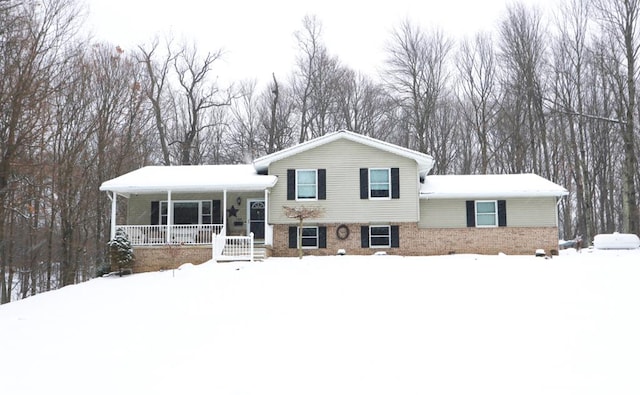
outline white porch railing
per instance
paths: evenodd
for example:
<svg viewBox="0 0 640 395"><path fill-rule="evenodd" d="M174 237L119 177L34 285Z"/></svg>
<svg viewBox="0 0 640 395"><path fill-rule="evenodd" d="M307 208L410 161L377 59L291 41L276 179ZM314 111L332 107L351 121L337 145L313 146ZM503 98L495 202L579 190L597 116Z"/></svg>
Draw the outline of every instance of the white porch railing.
<svg viewBox="0 0 640 395"><path fill-rule="evenodd" d="M153 245L176 244L211 244L213 240L213 235L223 233L223 224L204 224L202 225L171 225L169 230L169 226L165 225L122 225L116 226L126 232L132 245ZM167 239L167 235L170 235L170 240Z"/></svg>
<svg viewBox="0 0 640 395"><path fill-rule="evenodd" d="M214 239L212 243L212 251L213 257L216 261L229 260L247 260L253 262L254 254L254 234L252 233L248 236L226 236L223 234L214 235Z"/></svg>

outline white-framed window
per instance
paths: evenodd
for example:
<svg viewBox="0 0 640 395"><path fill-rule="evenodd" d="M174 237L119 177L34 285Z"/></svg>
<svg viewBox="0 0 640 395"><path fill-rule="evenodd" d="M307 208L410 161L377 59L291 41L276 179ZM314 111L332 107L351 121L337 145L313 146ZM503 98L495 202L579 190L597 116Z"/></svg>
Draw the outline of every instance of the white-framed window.
<svg viewBox="0 0 640 395"><path fill-rule="evenodd" d="M319 248L319 228L316 226L306 226L302 228L301 233L298 227L299 234L301 238L301 245L303 249Z"/></svg>
<svg viewBox="0 0 640 395"><path fill-rule="evenodd" d="M173 219L172 224L177 225L189 225L212 224L212 200L199 201L177 200L172 202L172 207ZM168 201L161 201L159 213L160 217L160 224L167 225L168 211Z"/></svg>
<svg viewBox="0 0 640 395"><path fill-rule="evenodd" d="M476 224L477 227L494 227L498 226L498 206L496 200L480 200L475 202Z"/></svg>
<svg viewBox="0 0 640 395"><path fill-rule="evenodd" d="M391 227L388 225L373 225L369 227L369 246L372 248L389 248L391 245Z"/></svg>
<svg viewBox="0 0 640 395"><path fill-rule="evenodd" d="M296 200L318 200L318 176L317 169L296 169Z"/></svg>
<svg viewBox="0 0 640 395"><path fill-rule="evenodd" d="M375 199L378 198L387 199L391 197L390 191L391 191L391 168L369 168L369 198Z"/></svg>

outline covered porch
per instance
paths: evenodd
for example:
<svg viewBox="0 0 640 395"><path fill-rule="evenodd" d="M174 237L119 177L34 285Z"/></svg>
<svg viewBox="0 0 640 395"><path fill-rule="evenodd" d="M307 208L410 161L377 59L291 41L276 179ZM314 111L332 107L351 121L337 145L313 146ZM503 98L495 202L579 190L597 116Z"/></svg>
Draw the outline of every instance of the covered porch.
<svg viewBox="0 0 640 395"><path fill-rule="evenodd" d="M220 165L216 166L150 166L139 169L103 183L100 189L108 193L111 203L111 239L115 236L116 229L121 228L126 232L133 246L200 245L212 246L214 241L221 236L249 236L252 232L255 242L270 245L272 241L272 231L268 224L267 211L270 188L274 186L277 180L275 176L259 175L251 165ZM125 211L120 206L123 197L127 204Z"/></svg>

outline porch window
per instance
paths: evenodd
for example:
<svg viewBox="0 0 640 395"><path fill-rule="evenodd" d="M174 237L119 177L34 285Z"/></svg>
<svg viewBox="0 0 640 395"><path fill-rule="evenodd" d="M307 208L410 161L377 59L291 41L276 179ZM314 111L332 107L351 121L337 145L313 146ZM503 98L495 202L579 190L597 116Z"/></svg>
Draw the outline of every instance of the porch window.
<svg viewBox="0 0 640 395"><path fill-rule="evenodd" d="M208 200L206 201L172 201L173 209L173 224L177 225L206 224L212 224L212 201ZM160 224L167 225L168 213L168 201L160 201Z"/></svg>

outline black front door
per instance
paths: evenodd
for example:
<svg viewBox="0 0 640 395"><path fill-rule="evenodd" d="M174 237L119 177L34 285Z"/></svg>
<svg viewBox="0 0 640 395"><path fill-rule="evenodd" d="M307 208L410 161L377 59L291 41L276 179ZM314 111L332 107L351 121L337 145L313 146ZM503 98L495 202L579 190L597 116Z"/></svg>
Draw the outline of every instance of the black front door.
<svg viewBox="0 0 640 395"><path fill-rule="evenodd" d="M249 202L249 231L254 234L254 239L260 240L264 240L265 234L265 204L264 200L253 200Z"/></svg>

